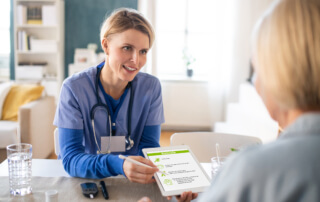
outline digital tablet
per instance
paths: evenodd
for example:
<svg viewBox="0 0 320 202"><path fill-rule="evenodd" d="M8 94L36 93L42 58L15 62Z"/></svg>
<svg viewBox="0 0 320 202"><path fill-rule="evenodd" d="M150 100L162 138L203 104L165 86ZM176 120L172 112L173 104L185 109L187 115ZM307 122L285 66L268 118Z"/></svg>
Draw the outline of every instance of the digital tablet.
<svg viewBox="0 0 320 202"><path fill-rule="evenodd" d="M191 191L194 193L203 192L210 184L210 179L190 149L188 145L182 145L180 146L165 147L153 148L147 148L142 150L144 154L145 158L150 160L158 167L161 172L162 173L158 172L155 174L155 178L158 185L163 196L170 196L179 195L187 191Z"/></svg>

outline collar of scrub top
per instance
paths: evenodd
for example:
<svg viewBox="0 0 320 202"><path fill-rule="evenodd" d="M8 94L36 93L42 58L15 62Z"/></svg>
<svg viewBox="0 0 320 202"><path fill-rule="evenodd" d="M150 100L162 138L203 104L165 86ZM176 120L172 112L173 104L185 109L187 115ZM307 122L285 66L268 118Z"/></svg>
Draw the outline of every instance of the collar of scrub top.
<svg viewBox="0 0 320 202"><path fill-rule="evenodd" d="M124 92L118 101L118 103L114 109L113 106L113 102L112 100L113 98L105 92L101 82L99 79L99 87L105 99L106 103L107 107L108 106L111 118L112 128L112 136L115 136L116 126L116 119L120 109L121 109L122 104L128 92L129 88L128 85L126 88Z"/></svg>
<svg viewBox="0 0 320 202"><path fill-rule="evenodd" d="M111 122L111 114L108 105L103 103L102 102L99 95L99 90L98 85L100 81L100 77L101 71L104 66L105 62L104 61L97 66L97 71L95 83L95 93L97 101L97 105L96 103L91 109L90 111L90 115L95 141L98 149L97 153L99 154L110 153L112 152L109 150L111 142L111 136L113 136L114 135L112 129L113 124ZM94 114L98 107L100 107L108 113L109 131L109 143L107 147L107 152L102 152L97 141L94 124ZM127 88L131 88L130 91L130 95L128 111L128 117L127 126L128 134L125 138L126 144L126 150L130 150L134 145L134 141L131 138L131 122L132 112L133 94L133 90L131 87L131 83L130 81L126 87Z"/></svg>

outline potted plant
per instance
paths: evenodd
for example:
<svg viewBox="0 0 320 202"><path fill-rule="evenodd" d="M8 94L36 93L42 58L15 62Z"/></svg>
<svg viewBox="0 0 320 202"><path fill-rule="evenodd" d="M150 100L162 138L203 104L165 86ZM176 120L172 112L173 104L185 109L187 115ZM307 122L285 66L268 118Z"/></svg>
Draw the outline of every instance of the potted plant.
<svg viewBox="0 0 320 202"><path fill-rule="evenodd" d="M191 64L195 62L195 58L189 53L187 48L188 47L184 48L183 53L183 60L187 71L185 72L187 72L187 76L190 77L194 76L193 75L193 69Z"/></svg>

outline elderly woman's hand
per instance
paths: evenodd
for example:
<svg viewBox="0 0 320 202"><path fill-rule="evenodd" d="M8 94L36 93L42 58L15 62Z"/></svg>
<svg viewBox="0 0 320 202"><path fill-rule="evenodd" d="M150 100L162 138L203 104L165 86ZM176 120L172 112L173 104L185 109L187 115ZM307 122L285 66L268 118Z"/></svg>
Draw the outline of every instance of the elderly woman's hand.
<svg viewBox="0 0 320 202"><path fill-rule="evenodd" d="M145 197L141 198L138 202L152 202L152 200L151 199L147 197Z"/></svg>
<svg viewBox="0 0 320 202"><path fill-rule="evenodd" d="M124 172L126 176L131 182L135 182L144 184L151 183L155 182L155 179L153 177L154 173L158 171L159 170L151 161L140 156L132 156L128 157L131 158L144 164L151 166L153 168L146 167L139 165L137 165L133 163L126 160L124 161L123 168Z"/></svg>
<svg viewBox="0 0 320 202"><path fill-rule="evenodd" d="M193 193L190 191L188 192L184 192L181 194L182 195L176 196L177 201L180 202L190 202L190 201L195 199L199 196L198 195L197 193ZM172 196L167 197L168 200L171 200L172 198Z"/></svg>
<svg viewBox="0 0 320 202"><path fill-rule="evenodd" d="M183 192L181 195L177 196L176 197L177 201L180 202L190 202L192 200L197 198L198 196L198 194L196 193L192 193L191 191L189 192ZM144 197L142 198L137 202L152 202L150 198L146 197ZM171 200L172 198L172 196L167 197L168 200Z"/></svg>

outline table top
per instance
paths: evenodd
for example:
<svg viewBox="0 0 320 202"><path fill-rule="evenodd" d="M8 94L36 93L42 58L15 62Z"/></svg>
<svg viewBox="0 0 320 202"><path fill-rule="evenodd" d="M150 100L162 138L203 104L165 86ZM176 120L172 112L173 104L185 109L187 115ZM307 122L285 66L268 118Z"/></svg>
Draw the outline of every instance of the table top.
<svg viewBox="0 0 320 202"><path fill-rule="evenodd" d="M32 194L27 195L23 197L16 197L10 196L9 189L9 177L0 176L0 201L15 201L20 202L46 201L45 192L50 190L54 190L58 192L57 201L74 201L78 202L87 201L105 201L105 200L99 187L99 182L102 180L105 182L109 195L109 201L123 201L136 202L145 195L152 199L152 201L168 202L166 198L162 196L160 191L156 183L148 184L143 184L133 183L124 177L120 178L114 178L112 177L99 180L95 179L72 178L70 177L32 177L31 182L32 190ZM81 184L87 182L93 182L97 184L99 190L98 194L94 199L90 199L83 196L81 188Z"/></svg>
<svg viewBox="0 0 320 202"><path fill-rule="evenodd" d="M80 184L86 182L95 182L98 186L100 180L90 179L86 179L70 177L65 171L62 164L62 160L46 159L32 159L32 194L24 197L13 198L9 193L8 163L7 160L3 161L0 165L0 201L45 201L45 191L52 190L58 190L58 201L91 201L92 199L85 198L81 193ZM161 193L156 183L150 184L143 184L133 183L122 176L112 177L102 179L106 184L110 197L109 201L136 201L144 196L148 196L153 201L167 201L167 199L161 195ZM210 167L210 163L200 163L209 176L211 176ZM100 190L96 201L104 201L104 200ZM173 197L172 202L177 200Z"/></svg>
<svg viewBox="0 0 320 202"><path fill-rule="evenodd" d="M147 196L155 201L167 201L165 197L163 197L156 183L150 184L140 184L131 182L123 176L105 178L103 179L87 179L70 177L64 170L61 160L45 159L32 159L32 194L22 197L10 197L9 190L8 164L7 160L3 161L0 165L0 201L10 201L14 199L14 201L45 201L45 192L49 190L58 190L58 201L89 201L93 200L83 196L80 186L81 183L90 182L94 182L99 187L99 181L104 180L110 197L108 201L136 201L145 196ZM99 192L95 199L98 201L105 201L99 188Z"/></svg>
<svg viewBox="0 0 320 202"><path fill-rule="evenodd" d="M62 163L62 160L52 159L32 159L32 176L47 177L70 177L68 173L64 170ZM0 176L8 176L8 164L7 159L0 164ZM211 177L211 172L210 163L201 163L201 164L203 168L206 172L209 177Z"/></svg>
<svg viewBox="0 0 320 202"><path fill-rule="evenodd" d="M62 160L50 159L32 159L32 176L47 177L70 177L68 173L64 170L62 163ZM7 159L0 164L0 176L8 176L8 164Z"/></svg>

